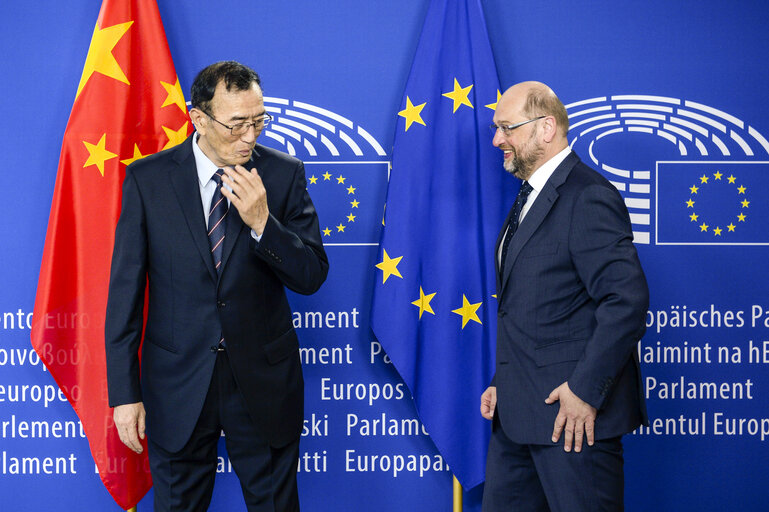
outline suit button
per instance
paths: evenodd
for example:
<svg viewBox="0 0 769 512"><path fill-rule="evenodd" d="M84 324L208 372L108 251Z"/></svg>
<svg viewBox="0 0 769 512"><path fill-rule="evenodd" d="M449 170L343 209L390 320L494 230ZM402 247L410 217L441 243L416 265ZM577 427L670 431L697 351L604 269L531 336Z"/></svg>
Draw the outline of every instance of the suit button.
<svg viewBox="0 0 769 512"><path fill-rule="evenodd" d="M226 307L226 303L221 301L217 301L217 306L221 308L222 308Z"/></svg>
<svg viewBox="0 0 769 512"><path fill-rule="evenodd" d="M501 310L499 311L498 312L498 317L501 318L505 316L507 311Z"/></svg>

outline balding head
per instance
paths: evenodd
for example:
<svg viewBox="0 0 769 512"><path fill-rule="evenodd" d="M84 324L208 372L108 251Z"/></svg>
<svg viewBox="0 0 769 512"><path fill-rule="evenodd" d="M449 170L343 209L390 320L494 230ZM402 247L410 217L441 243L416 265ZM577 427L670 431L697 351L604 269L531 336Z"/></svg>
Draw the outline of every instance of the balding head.
<svg viewBox="0 0 769 512"><path fill-rule="evenodd" d="M515 85L506 90L501 99L500 104L507 99L525 118L532 118L540 116L552 116L555 120L559 137L566 140L569 126L568 115L564 106L560 100L550 87L543 83L534 81L527 81Z"/></svg>
<svg viewBox="0 0 769 512"><path fill-rule="evenodd" d="M534 171L551 158L568 146L567 134L568 130L568 116L565 108L553 91L546 85L539 82L522 82L507 89L497 104L494 116L494 123L500 127L495 134L493 144L505 152L505 168L521 179L527 180Z"/></svg>

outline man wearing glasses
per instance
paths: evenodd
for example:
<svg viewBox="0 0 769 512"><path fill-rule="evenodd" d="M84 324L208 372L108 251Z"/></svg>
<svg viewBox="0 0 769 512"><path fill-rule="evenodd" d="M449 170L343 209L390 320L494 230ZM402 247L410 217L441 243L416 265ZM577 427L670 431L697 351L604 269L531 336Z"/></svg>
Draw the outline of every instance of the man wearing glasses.
<svg viewBox="0 0 769 512"><path fill-rule="evenodd" d="M130 448L140 454L146 432L156 511L204 511L210 502L217 466L217 444L223 430L229 457L238 476L248 511L299 511L296 478L299 442L303 421L303 381L297 339L284 287L307 295L315 292L325 280L329 264L321 242L317 216L307 191L302 161L255 143L270 117L265 110L259 76L253 70L236 62L220 62L203 69L193 81L191 118L197 130L183 144L137 161L128 167L123 187L122 208L115 236L106 319L106 341L109 399L120 438ZM145 293L147 316L142 340Z"/></svg>
<svg viewBox="0 0 769 512"><path fill-rule="evenodd" d="M504 168L522 181L521 189L499 237L496 251L498 318L496 373L492 384L481 397L481 415L493 421L483 502L483 512L515 510L519 511L586 512L623 510L624 477L621 436L647 421L636 348L644 332L648 298L647 284L636 252L628 212L617 189L601 175L583 164L567 145L568 119L565 107L549 87L538 82L525 82L508 89L499 101L494 115L493 144L504 152Z"/></svg>

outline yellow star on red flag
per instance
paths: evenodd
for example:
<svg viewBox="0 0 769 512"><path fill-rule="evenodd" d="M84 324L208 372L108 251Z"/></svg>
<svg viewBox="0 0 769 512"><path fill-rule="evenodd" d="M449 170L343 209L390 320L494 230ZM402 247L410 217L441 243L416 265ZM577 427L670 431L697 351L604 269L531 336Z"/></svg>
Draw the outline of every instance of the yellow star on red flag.
<svg viewBox="0 0 769 512"><path fill-rule="evenodd" d="M168 128L165 126L162 127L166 135L169 139L168 143L162 148L164 150L175 146L181 143L185 140L187 136L188 126L188 122L185 122L179 130L175 130Z"/></svg>
<svg viewBox="0 0 769 512"><path fill-rule="evenodd" d="M161 108L171 105L177 105L180 110L186 115L187 111L186 105L178 77L175 84L171 84L161 81L160 83L169 95L167 97L161 106Z"/></svg>
<svg viewBox="0 0 769 512"><path fill-rule="evenodd" d="M97 22L95 27L83 72L77 92L76 97L80 95L81 91L94 73L97 72L129 85L129 81L112 53L112 51L134 22L130 21L123 23L100 29Z"/></svg>
<svg viewBox="0 0 769 512"><path fill-rule="evenodd" d="M134 162L135 161L142 158L147 155L142 155L138 147L138 144L134 144L133 156L130 158L122 160L120 162L127 166Z"/></svg>
<svg viewBox="0 0 769 512"><path fill-rule="evenodd" d="M87 167L91 165L96 165L101 175L104 176L104 162L109 159L116 158L118 155L107 150L106 147L106 134L103 134L99 141L95 145L83 140L84 144L89 153L89 156L83 167Z"/></svg>

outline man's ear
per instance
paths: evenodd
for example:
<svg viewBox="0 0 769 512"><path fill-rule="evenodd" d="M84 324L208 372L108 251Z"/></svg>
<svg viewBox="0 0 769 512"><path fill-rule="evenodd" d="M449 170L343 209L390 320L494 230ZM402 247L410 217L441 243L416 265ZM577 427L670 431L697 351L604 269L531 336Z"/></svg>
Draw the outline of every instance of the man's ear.
<svg viewBox="0 0 769 512"><path fill-rule="evenodd" d="M189 114L196 131L200 134L205 135L205 131L207 126L207 116L199 109L194 107L190 110Z"/></svg>
<svg viewBox="0 0 769 512"><path fill-rule="evenodd" d="M548 116L543 119L543 137L545 142L548 143L552 142L556 136L558 127L557 126L555 118L552 116Z"/></svg>

